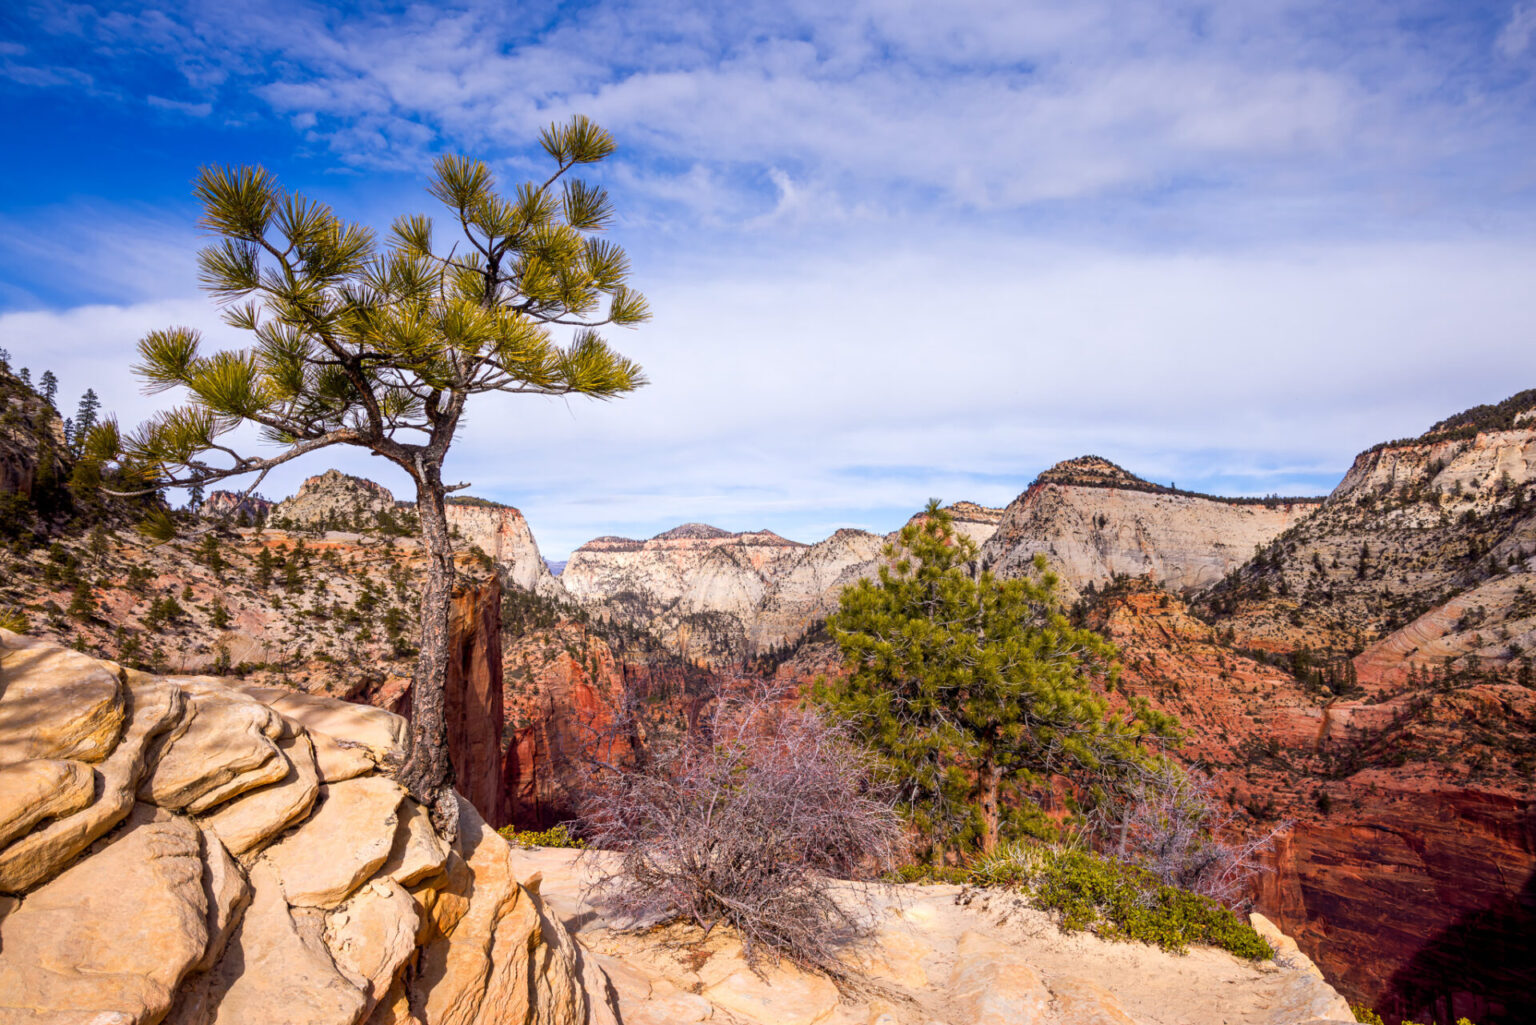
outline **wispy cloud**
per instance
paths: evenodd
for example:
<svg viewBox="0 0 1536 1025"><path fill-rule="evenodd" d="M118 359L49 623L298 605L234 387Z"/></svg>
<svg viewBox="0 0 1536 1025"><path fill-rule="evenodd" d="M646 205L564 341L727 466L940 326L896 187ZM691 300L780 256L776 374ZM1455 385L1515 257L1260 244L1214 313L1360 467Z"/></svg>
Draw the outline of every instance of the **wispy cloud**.
<svg viewBox="0 0 1536 1025"><path fill-rule="evenodd" d="M485 156L506 180L536 174L546 163L530 141L542 125L582 111L616 133L621 156L597 173L613 191L655 322L614 341L645 364L655 385L613 405L492 399L475 406L448 473L525 509L546 549L557 555L601 532L647 535L688 518L812 539L830 524L890 529L931 494L1003 504L1053 461L1094 451L1152 479L1242 494L1326 490L1358 449L1527 386L1536 253L1536 105L1530 56L1536 5L1404 1L1153 4L1088 0L714 4L613 0L579 6L480 2L355 10L286 0L267 5L42 3L13 17L24 26L0 52L0 99L24 114L34 99L66 95L189 141L173 194L202 160L249 159L248 125L287 179L305 180L345 211L383 223L401 208L426 208L418 188L431 155L450 148ZM92 385L129 421L151 408L123 372L136 338L149 328L185 322L237 344L195 289L193 211L146 208L140 184L105 163L55 189L48 169L7 169L22 189L0 206L0 343L33 367L53 366L70 395ZM344 455L339 464L404 489L377 460ZM279 494L315 466L297 465L270 482ZM89 132L83 124L36 126L41 133Z"/></svg>

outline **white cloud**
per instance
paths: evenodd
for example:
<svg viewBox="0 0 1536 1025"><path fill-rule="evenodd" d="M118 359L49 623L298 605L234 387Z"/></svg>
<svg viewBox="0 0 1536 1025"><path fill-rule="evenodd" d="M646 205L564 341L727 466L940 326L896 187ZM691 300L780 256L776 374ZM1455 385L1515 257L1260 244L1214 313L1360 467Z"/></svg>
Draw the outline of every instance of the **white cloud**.
<svg viewBox="0 0 1536 1025"><path fill-rule="evenodd" d="M1533 34L1536 34L1536 6L1521 3L1514 8L1508 21L1503 27L1495 39L1495 46L1504 57L1513 58L1523 55L1529 47Z"/></svg>
<svg viewBox="0 0 1536 1025"><path fill-rule="evenodd" d="M814 540L829 522L889 530L930 495L1005 504L1045 465L1089 451L1106 456L1151 479L1254 493L1328 490L1356 452L1377 441L1420 431L1444 415L1536 383L1508 376L1524 361L1536 302L1529 289L1536 256L1523 249L1475 243L1295 248L1262 255L1158 256L948 237L923 248L834 253L792 267L731 269L659 280L649 290L657 321L613 341L644 364L655 384L615 403L500 397L477 400L445 475L474 482L476 492L524 507L543 547L554 556L603 533L646 534L694 518ZM126 373L136 339L148 329L187 322L220 339L239 340L201 299L0 315L0 341L20 364L59 372L67 402L90 385L129 423L152 408ZM280 495L332 461L324 454L283 469L263 490ZM338 464L404 491L406 483L380 460L344 454Z"/></svg>

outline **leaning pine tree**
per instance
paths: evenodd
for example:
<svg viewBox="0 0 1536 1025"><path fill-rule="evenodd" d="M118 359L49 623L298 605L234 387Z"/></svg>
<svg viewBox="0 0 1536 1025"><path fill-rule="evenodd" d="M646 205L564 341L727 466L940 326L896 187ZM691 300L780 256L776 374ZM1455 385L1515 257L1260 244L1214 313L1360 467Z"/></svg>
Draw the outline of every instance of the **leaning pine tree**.
<svg viewBox="0 0 1536 1025"><path fill-rule="evenodd" d="M851 672L846 679L821 687L820 697L854 725L900 788L902 806L934 860L943 862L946 850L994 849L1000 840L1044 825L1031 791L1065 774L1084 792L1156 764L1155 743L1175 738L1176 722L1136 699L1115 714L1100 691L1114 682L1113 647L1098 634L1073 626L1058 603L1056 578L1037 561L1035 577L1003 580L967 569L977 553L976 544L955 530L951 516L934 501L888 545L877 579L865 579L841 592L840 608L827 622Z"/></svg>
<svg viewBox="0 0 1536 1025"><path fill-rule="evenodd" d="M151 333L140 342L138 371L151 391L183 388L186 402L160 414L126 439L104 424L122 465L137 473L143 489L196 486L252 474L248 495L273 467L335 444L361 447L399 467L413 480L427 567L420 613L420 649L414 675L410 751L398 777L427 806L437 826L453 833L456 819L444 719L450 601L455 575L444 495L467 485L445 486L442 468L471 397L488 392L613 397L645 384L640 368L611 349L598 334L603 325L634 325L649 318L644 297L627 286L628 262L622 248L597 236L612 216L606 192L567 174L613 153L612 137L582 116L542 132L540 142L556 166L548 177L500 195L485 163L455 156L440 157L428 191L451 210L455 241L444 249L426 216L401 216L382 250L368 228L340 220L327 206L287 192L261 167L203 169L195 189L206 210L200 224L218 237L200 252L201 282L225 309L224 320L253 336L249 349L203 353L198 332L182 327ZM264 455L238 453L225 435L251 424L278 450ZM150 529L165 535L174 525L164 515ZM571 328L568 344L556 344L554 328Z"/></svg>

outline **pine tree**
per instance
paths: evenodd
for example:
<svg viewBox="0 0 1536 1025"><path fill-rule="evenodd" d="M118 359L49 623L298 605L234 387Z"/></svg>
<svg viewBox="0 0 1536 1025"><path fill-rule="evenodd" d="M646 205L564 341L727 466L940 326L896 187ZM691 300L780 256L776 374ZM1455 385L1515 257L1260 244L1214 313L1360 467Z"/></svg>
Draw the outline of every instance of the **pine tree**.
<svg viewBox="0 0 1536 1025"><path fill-rule="evenodd" d="M40 392L50 407L54 405L58 390L58 381L52 370L45 370L40 378L39 385Z"/></svg>
<svg viewBox="0 0 1536 1025"><path fill-rule="evenodd" d="M100 405L100 401L93 389L88 388L79 401L75 415L72 419L71 440L73 453L79 456L84 447L86 439L97 424Z"/></svg>
<svg viewBox="0 0 1536 1025"><path fill-rule="evenodd" d="M819 693L836 712L850 718L902 789L902 805L936 858L954 843L990 851L1003 838L1040 825L1031 792L1056 775L1069 775L1083 790L1150 761L1144 741L1173 739L1175 722L1135 700L1126 714L1114 718L1092 683L1114 684L1113 647L1096 633L1071 626L1056 597L1057 580L1040 562L1035 578L998 580L987 571L973 577L965 567L976 555L976 544L955 531L951 516L933 501L923 516L904 527L875 580L864 580L842 592L840 608L827 623L852 673L848 680L824 686Z"/></svg>
<svg viewBox="0 0 1536 1025"><path fill-rule="evenodd" d="M319 449L341 444L361 447L401 468L415 484L420 536L427 554L420 609L421 643L413 680L410 752L397 778L433 809L433 821L450 836L457 830L444 716L449 606L456 570L443 501L449 490L442 469L471 397L489 392L610 398L642 386L641 368L612 350L598 333L604 325L635 325L649 318L645 299L627 286L628 260L621 248L597 236L612 218L606 192L567 176L575 167L608 158L615 146L606 132L580 116L541 132L540 143L557 166L548 177L501 196L485 163L448 155L437 160L429 192L449 208L458 242L436 245L430 218L405 215L394 222L389 247L380 254L370 229L342 221L324 205L284 191L262 167L204 168L195 190L205 207L201 225L220 237L200 254L203 285L224 305L226 322L253 335L253 348L204 354L198 332L181 327L152 333L141 340L138 370L153 390L185 389L188 402L161 414L122 444L124 464L141 473L146 491L254 474L253 490L270 469ZM221 437L241 425L253 425L280 450L262 457L236 454ZM148 524L161 537L175 530L174 520L162 515ZM569 327L570 344L557 345L551 331Z"/></svg>
<svg viewBox="0 0 1536 1025"><path fill-rule="evenodd" d="M67 611L72 618L83 620L91 619L95 614L97 609L97 604L93 589L89 580L82 575L78 580L74 588L72 599Z"/></svg>

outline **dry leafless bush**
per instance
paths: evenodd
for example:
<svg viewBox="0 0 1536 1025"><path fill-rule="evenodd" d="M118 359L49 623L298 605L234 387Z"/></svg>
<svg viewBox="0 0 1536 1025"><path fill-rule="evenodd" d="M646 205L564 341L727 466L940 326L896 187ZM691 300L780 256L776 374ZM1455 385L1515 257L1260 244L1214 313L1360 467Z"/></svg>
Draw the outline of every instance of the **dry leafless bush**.
<svg viewBox="0 0 1536 1025"><path fill-rule="evenodd" d="M1261 856L1290 824L1286 821L1259 835L1238 840L1237 816L1217 801L1211 780L1165 765L1124 788L1117 798L1103 805L1095 815L1095 830L1104 853L1148 870L1165 883L1207 896L1233 907L1248 904L1249 881L1262 870Z"/></svg>
<svg viewBox="0 0 1536 1025"><path fill-rule="evenodd" d="M838 954L868 929L869 909L846 892L834 899L831 878L854 878L883 871L894 863L905 835L889 799L871 786L871 763L841 727L777 694L764 692L747 698L724 699L687 735L649 750L644 761L632 766L605 765L592 770L581 805L581 831L594 847L618 852L620 858L596 886L597 898L610 910L639 924L679 918L693 921L707 931L724 922L738 930L750 965L780 958L842 978L847 971Z"/></svg>

